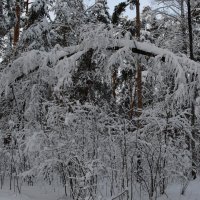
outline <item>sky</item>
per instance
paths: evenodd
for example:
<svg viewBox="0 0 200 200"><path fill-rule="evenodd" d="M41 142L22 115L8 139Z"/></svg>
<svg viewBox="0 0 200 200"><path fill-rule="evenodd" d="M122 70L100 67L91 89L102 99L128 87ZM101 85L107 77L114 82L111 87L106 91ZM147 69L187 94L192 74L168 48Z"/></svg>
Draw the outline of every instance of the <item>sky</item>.
<svg viewBox="0 0 200 200"><path fill-rule="evenodd" d="M108 5L111 11L111 14L114 9L115 5L116 5L124 0L108 0ZM151 0L140 0L140 6L141 4L140 8L142 11L143 7L144 7L148 5L151 5ZM127 9L126 13L124 14L127 15L130 17L136 16L135 15L135 9L133 10Z"/></svg>
<svg viewBox="0 0 200 200"><path fill-rule="evenodd" d="M108 2L108 6L110 9L110 13L112 13L114 9L115 5L116 5L121 2L126 1L124 0L107 0ZM143 7L147 6L149 6L147 5L152 6L152 1L154 0L140 0L140 4L141 6L140 8L142 12ZM130 17L130 18L135 17L135 9L133 10L127 9L125 13L124 12L125 17L126 15ZM90 5L94 3L96 1L94 0L85 0L86 3Z"/></svg>

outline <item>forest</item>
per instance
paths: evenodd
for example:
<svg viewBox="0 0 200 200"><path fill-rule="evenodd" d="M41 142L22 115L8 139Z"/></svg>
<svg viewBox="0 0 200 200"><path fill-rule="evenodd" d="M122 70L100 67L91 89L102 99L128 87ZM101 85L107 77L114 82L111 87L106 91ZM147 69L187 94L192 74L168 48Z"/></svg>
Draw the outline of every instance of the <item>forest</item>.
<svg viewBox="0 0 200 200"><path fill-rule="evenodd" d="M111 0L115 6L113 12L109 8L107 0L96 0L89 4L84 0L0 0L0 200L196 200L200 199L200 52L200 0L155 0L147 6L142 7L140 0L123 0L119 1ZM126 16L126 10L131 10L132 16Z"/></svg>

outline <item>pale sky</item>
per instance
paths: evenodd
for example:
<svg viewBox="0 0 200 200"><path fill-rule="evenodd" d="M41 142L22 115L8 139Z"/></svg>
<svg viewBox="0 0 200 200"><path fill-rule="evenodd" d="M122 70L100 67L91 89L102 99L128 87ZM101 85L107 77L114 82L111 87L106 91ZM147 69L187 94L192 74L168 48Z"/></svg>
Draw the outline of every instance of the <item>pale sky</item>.
<svg viewBox="0 0 200 200"><path fill-rule="evenodd" d="M121 2L126 1L124 0L107 0L108 2L108 7L110 8L111 12L112 13L114 9L114 6ZM141 6L140 8L142 12L143 7L147 6L149 6L147 5L152 6L152 3L150 3L154 0L140 0L140 4ZM128 15L131 18L135 16L135 9L133 10L127 9L127 10L124 15ZM90 5L94 3L96 1L94 0L85 0L86 3Z"/></svg>
<svg viewBox="0 0 200 200"><path fill-rule="evenodd" d="M111 11L111 14L114 9L114 6L121 2L125 1L123 0L108 0L108 5ZM150 7L151 3L151 0L140 0L140 6L141 4L140 8L142 12L143 7L147 6L148 4ZM133 10L131 10L128 8L125 14L125 15L129 15L127 16L131 17L135 16L135 9Z"/></svg>

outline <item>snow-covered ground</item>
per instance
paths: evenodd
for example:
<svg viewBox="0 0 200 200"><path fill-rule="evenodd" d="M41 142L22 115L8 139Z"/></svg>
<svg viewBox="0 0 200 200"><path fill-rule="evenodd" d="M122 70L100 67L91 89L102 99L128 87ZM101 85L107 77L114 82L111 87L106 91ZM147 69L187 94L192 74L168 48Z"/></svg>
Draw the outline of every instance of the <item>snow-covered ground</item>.
<svg viewBox="0 0 200 200"><path fill-rule="evenodd" d="M63 189L53 189L53 187L46 187L41 185L39 186L34 186L32 187L24 186L22 190L22 194L15 193L6 189L0 190L0 200L63 200ZM167 194L157 199L160 200L200 200L200 178L196 179L198 180L192 181L190 182L187 188L185 195L180 195L181 189L182 188L181 184L174 184L169 187L168 188L166 193ZM145 200L144 199L137 199L133 199L136 200Z"/></svg>
<svg viewBox="0 0 200 200"><path fill-rule="evenodd" d="M56 189L56 190L52 187L45 187L41 185L39 186L26 186L22 187L22 194L18 194L17 192L14 192L4 188L3 190L0 190L0 200L62 200L63 194L63 189Z"/></svg>
<svg viewBox="0 0 200 200"><path fill-rule="evenodd" d="M200 200L200 178L199 178L195 180L190 182L188 186L184 195L180 195L182 187L181 184L174 184L168 187L167 190L166 195L163 196L158 199L159 200Z"/></svg>

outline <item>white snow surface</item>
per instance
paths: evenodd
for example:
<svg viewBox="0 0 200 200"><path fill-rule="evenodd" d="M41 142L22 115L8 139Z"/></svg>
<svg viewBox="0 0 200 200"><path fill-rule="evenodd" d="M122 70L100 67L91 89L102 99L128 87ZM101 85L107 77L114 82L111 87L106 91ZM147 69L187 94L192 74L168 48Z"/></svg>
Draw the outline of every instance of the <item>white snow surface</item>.
<svg viewBox="0 0 200 200"><path fill-rule="evenodd" d="M64 198L63 188L55 188L48 186L44 186L40 185L38 186L23 186L22 189L22 194L18 194L17 192L10 191L7 186L7 189L6 187L1 190L0 191L0 200L63 200L68 198ZM197 179L193 181L192 182L191 180L186 190L185 195L181 195L180 192L181 194L182 185L180 184L175 183L170 185L166 190L166 194L158 198L157 200L199 200L200 198L200 178ZM144 196L140 197L134 197L134 200L148 200L147 196L146 195ZM113 198L108 197L110 198L104 198L101 200L109 200Z"/></svg>
<svg viewBox="0 0 200 200"><path fill-rule="evenodd" d="M200 200L200 178L197 179L193 181L190 181L189 185L188 186L184 195L180 195L182 187L182 185L180 184L175 184L175 183L171 185L167 188L166 195L161 196L163 197L158 198L158 200Z"/></svg>
<svg viewBox="0 0 200 200"><path fill-rule="evenodd" d="M53 187L46 187L41 185L39 186L23 186L22 188L22 192L20 195L18 192L14 192L9 190L7 186L7 189L6 187L1 190L0 191L0 200L62 200L64 195L63 190L63 188L58 188L54 189Z"/></svg>

